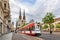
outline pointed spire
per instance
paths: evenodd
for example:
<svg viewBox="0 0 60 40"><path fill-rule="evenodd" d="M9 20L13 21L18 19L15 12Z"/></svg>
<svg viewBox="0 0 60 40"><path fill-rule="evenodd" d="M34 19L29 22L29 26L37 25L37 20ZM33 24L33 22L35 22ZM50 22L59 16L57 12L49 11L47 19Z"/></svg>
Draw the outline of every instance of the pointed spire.
<svg viewBox="0 0 60 40"><path fill-rule="evenodd" d="M21 9L20 7L19 17L20 21L22 18L21 13Z"/></svg>
<svg viewBox="0 0 60 40"><path fill-rule="evenodd" d="M23 20L25 20L25 11L24 9L23 16Z"/></svg>

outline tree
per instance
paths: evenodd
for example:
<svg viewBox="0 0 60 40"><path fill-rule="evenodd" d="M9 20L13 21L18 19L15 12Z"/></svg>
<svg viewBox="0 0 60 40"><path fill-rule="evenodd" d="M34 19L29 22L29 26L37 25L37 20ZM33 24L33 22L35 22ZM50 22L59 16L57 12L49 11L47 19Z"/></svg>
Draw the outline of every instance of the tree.
<svg viewBox="0 0 60 40"><path fill-rule="evenodd" d="M43 29L49 28L48 27L48 25L46 23L43 27Z"/></svg>
<svg viewBox="0 0 60 40"><path fill-rule="evenodd" d="M54 21L54 15L52 13L48 12L47 13L43 19L42 20L44 23L49 24L50 30L50 35L52 31L51 29L51 25Z"/></svg>
<svg viewBox="0 0 60 40"><path fill-rule="evenodd" d="M54 25L52 24L50 25L53 30L54 26Z"/></svg>

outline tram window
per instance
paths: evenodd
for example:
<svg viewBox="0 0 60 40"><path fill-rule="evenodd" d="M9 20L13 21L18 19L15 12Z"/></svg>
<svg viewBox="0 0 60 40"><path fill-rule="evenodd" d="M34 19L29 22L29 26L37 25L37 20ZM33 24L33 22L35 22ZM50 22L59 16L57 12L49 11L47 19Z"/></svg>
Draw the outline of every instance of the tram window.
<svg viewBox="0 0 60 40"><path fill-rule="evenodd" d="M28 31L33 30L34 32L35 28L36 27L32 27L30 28L24 29Z"/></svg>

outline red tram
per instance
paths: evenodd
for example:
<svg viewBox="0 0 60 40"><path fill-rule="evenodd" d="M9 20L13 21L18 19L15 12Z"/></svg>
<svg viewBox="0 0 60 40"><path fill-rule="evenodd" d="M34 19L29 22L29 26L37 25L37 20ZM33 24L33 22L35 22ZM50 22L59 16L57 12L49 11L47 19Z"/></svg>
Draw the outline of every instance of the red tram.
<svg viewBox="0 0 60 40"><path fill-rule="evenodd" d="M21 28L18 29L21 30L21 33L31 35L35 36L36 35L41 35L41 33L40 26L37 26L37 24L33 22Z"/></svg>

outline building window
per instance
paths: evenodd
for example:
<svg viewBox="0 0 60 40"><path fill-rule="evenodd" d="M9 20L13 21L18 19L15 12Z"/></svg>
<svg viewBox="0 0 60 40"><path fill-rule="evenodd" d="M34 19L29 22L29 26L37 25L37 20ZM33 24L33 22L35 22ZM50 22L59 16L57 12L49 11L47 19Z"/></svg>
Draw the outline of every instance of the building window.
<svg viewBox="0 0 60 40"><path fill-rule="evenodd" d="M8 22L11 22L11 20L8 20Z"/></svg>
<svg viewBox="0 0 60 40"><path fill-rule="evenodd" d="M2 32L2 23L0 23L0 35Z"/></svg>
<svg viewBox="0 0 60 40"><path fill-rule="evenodd" d="M20 27L20 24L19 25Z"/></svg>
<svg viewBox="0 0 60 40"><path fill-rule="evenodd" d="M4 8L6 11L6 3L4 3Z"/></svg>

